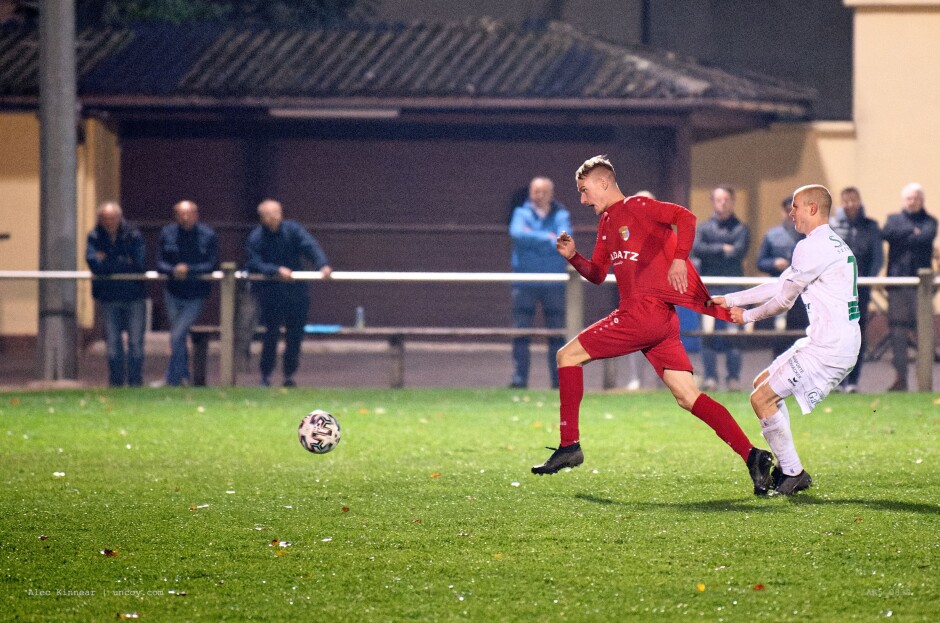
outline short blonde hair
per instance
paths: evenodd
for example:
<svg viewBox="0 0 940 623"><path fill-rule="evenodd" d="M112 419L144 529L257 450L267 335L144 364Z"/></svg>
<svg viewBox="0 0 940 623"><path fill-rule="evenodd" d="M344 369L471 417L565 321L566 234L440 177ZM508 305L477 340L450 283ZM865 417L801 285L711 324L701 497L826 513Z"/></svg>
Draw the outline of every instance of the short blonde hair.
<svg viewBox="0 0 940 623"><path fill-rule="evenodd" d="M794 193L794 198L802 194L806 194L812 202L816 203L819 208L827 215L831 212L832 200L831 194L825 186L817 184L810 184L798 188Z"/></svg>
<svg viewBox="0 0 940 623"><path fill-rule="evenodd" d="M576 173L576 179L579 180L583 179L592 172L599 169L608 171L612 179L616 179L616 174L613 166L606 155L598 155L587 160L580 166Z"/></svg>

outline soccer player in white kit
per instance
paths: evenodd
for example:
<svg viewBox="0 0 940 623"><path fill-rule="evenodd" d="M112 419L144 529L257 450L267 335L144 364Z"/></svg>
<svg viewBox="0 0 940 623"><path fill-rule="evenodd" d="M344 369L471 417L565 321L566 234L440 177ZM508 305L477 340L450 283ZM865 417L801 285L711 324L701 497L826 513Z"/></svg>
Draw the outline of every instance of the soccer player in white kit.
<svg viewBox="0 0 940 623"><path fill-rule="evenodd" d="M771 475L772 487L778 494L791 495L812 486L811 477L803 468L794 445L785 398L793 395L804 414L810 413L848 374L856 364L861 342L859 318L856 262L851 250L828 224L832 200L829 191L822 185L806 185L795 190L790 214L798 232L807 236L795 246L791 265L774 282L712 298L713 303L728 308L735 323L744 324L775 316L791 308L800 295L810 318L806 337L800 338L756 377L750 402L760 422L762 432L778 462ZM742 306L758 305L745 310Z"/></svg>

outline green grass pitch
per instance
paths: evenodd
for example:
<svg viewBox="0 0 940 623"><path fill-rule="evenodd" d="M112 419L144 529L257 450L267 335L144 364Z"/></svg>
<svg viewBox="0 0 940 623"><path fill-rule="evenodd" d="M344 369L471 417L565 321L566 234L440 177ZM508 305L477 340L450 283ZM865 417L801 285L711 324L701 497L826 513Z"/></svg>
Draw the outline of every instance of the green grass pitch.
<svg viewBox="0 0 940 623"><path fill-rule="evenodd" d="M816 486L793 498L755 499L743 463L703 424L676 406L668 394L588 394L581 410L585 465L550 477L533 477L528 468L549 456L544 446L557 444L557 396L554 392L495 390L331 390L196 389L0 393L0 619L30 621L101 621L130 616L149 621L868 621L936 621L940 610L940 453L940 400L929 394L832 395L809 417L790 404L797 446ZM328 455L310 455L297 443L296 428L302 416L316 407L335 413L344 428L342 442ZM764 444L744 393L718 394L752 439Z"/></svg>

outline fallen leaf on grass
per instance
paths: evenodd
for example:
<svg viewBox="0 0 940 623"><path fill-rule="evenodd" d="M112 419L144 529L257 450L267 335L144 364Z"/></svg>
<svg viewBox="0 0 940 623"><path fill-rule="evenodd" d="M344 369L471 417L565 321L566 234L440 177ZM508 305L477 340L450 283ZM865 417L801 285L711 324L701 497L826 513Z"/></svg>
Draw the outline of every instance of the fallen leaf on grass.
<svg viewBox="0 0 940 623"><path fill-rule="evenodd" d="M856 517L854 520L855 523L859 523L863 522L863 518L859 517Z"/></svg>
<svg viewBox="0 0 940 623"><path fill-rule="evenodd" d="M420 518L415 518L413 521L413 523L422 523L423 520Z"/></svg>
<svg viewBox="0 0 940 623"><path fill-rule="evenodd" d="M756 591L761 591L765 590L765 586L761 583L758 583L753 586L753 590Z"/></svg>
<svg viewBox="0 0 940 623"><path fill-rule="evenodd" d="M436 473L432 473L430 477L433 479L436 479L441 477L443 475L440 473L434 472Z"/></svg>
<svg viewBox="0 0 940 623"><path fill-rule="evenodd" d="M100 554L104 555L106 557L115 558L120 556L119 552L108 548L100 550Z"/></svg>
<svg viewBox="0 0 940 623"><path fill-rule="evenodd" d="M350 510L351 509L347 506L344 506L340 508L343 513L348 513Z"/></svg>

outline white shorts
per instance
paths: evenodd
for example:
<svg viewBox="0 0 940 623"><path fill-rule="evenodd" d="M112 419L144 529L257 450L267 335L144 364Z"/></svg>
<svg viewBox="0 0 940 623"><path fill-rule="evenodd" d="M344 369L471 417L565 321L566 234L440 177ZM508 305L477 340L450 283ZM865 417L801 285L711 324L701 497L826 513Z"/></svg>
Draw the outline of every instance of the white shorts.
<svg viewBox="0 0 940 623"><path fill-rule="evenodd" d="M842 381L855 366L857 356L834 356L831 351L822 351L809 342L807 338L802 338L774 360L768 368L769 375L768 382L772 390L782 398L792 395L797 400L803 414L808 414Z"/></svg>

